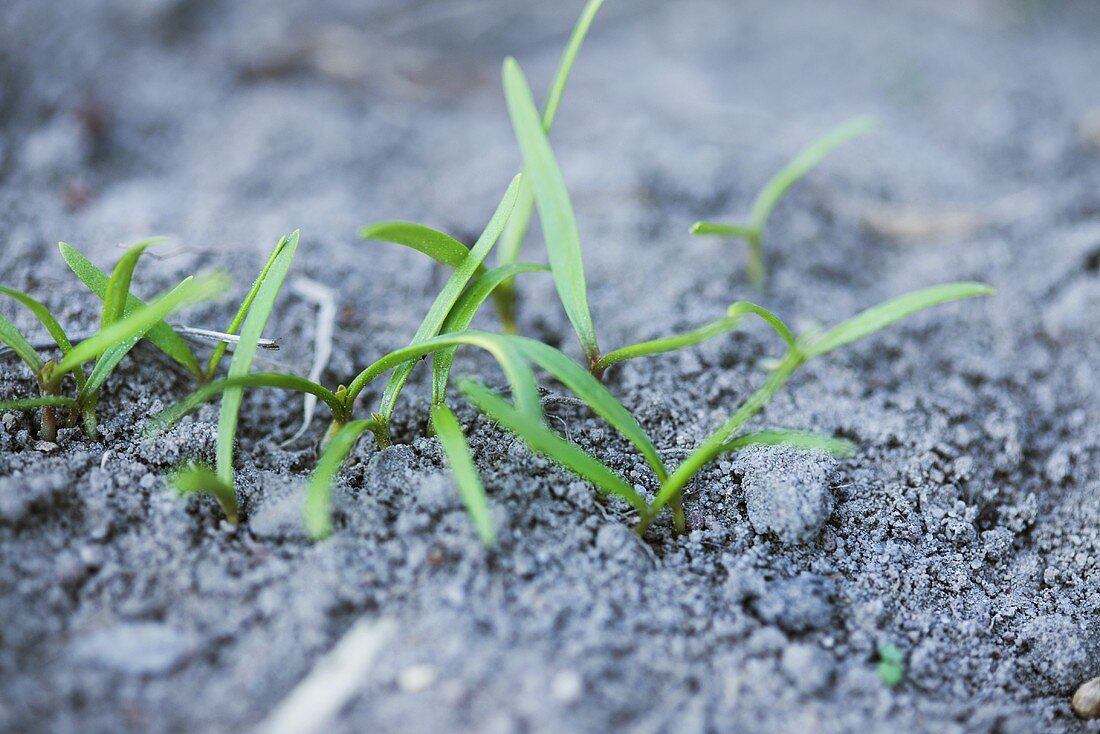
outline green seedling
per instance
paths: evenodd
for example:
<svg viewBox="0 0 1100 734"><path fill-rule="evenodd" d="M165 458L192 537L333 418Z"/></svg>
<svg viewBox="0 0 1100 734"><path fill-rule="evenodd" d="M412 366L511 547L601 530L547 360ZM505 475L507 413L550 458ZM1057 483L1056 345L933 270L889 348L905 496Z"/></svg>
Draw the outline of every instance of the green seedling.
<svg viewBox="0 0 1100 734"><path fill-rule="evenodd" d="M233 486L222 481L218 474L207 467L200 464L194 464L178 471L170 477L169 483L176 488L181 496L196 494L213 496L222 509L228 521L234 525L238 524L239 518L237 498Z"/></svg>
<svg viewBox="0 0 1100 734"><path fill-rule="evenodd" d="M735 304L726 317L679 335L639 343L602 354L599 347L587 298L587 289L578 228L568 191L537 113L531 93L522 71L513 58L505 61L503 75L505 93L515 133L524 157L525 170L531 179L555 285L566 313L577 335L589 370L600 378L608 367L626 360L681 349L736 328L744 314L751 312L768 319L775 318L759 307L745 303Z"/></svg>
<svg viewBox="0 0 1100 734"><path fill-rule="evenodd" d="M488 416L527 443L531 449L550 458L593 484L604 493L620 496L638 512L637 532L644 533L666 504L676 508L688 481L718 456L754 444L788 443L799 448L821 450L843 455L855 447L847 441L798 431L770 430L752 433L740 433L745 425L758 414L801 365L840 347L868 336L906 316L938 304L993 293L985 284L964 282L938 286L908 293L863 311L820 336L797 338L779 318L759 307L744 310L761 317L784 341L788 350L762 386L750 395L725 423L721 426L671 472L657 471L660 485L654 500L647 504L636 494L631 486L598 459L557 435L544 424L522 415L494 393L475 382L464 381L461 388L467 399ZM674 515L675 529L683 531L683 517ZM582 399L592 405L586 396L578 394ZM646 438L640 445L651 445Z"/></svg>
<svg viewBox="0 0 1100 734"><path fill-rule="evenodd" d="M565 48L541 114L540 122L544 133L549 136L577 56L603 0L589 0L582 11ZM517 262L529 225L535 204L534 190L530 182L530 176L525 176L514 208L497 249L497 264L503 266ZM515 318L515 293L513 281L507 280L499 292L498 307L505 333L517 333Z"/></svg>
<svg viewBox="0 0 1100 734"><path fill-rule="evenodd" d="M160 240L146 240L128 249L103 285L104 304L98 332L74 345L58 321L42 303L23 292L8 288L0 289L0 293L14 299L30 311L45 328L61 352L61 360L43 360L22 333L8 320L0 316L0 337L30 368L38 381L40 397L0 401L0 409L42 410L39 437L53 442L59 425L73 425L81 418L87 436L94 439L98 436L96 410L101 389L120 362L140 340L155 332L162 343L172 348L178 345L157 327L168 314L185 305L212 298L225 290L227 280L222 276L210 276L198 280L189 277L147 305L128 295L134 270L143 252ZM74 390L69 397L63 394L68 375L72 378ZM62 253L76 250L61 242ZM89 362L92 369L87 374L84 368ZM67 415L59 423L59 411Z"/></svg>
<svg viewBox="0 0 1100 734"><path fill-rule="evenodd" d="M895 687L901 683L905 675L904 654L896 645L889 643L878 645L877 652L878 658L877 671L884 684L890 687Z"/></svg>
<svg viewBox="0 0 1100 734"><path fill-rule="evenodd" d="M741 238L747 242L747 271L750 282L760 286L766 278L761 243L763 232L773 211L787 190L819 164L829 153L848 140L872 131L876 126L876 121L869 117L858 117L838 126L804 149L766 183L754 200L747 222L731 224L697 222L691 228L691 233L697 235L712 235Z"/></svg>

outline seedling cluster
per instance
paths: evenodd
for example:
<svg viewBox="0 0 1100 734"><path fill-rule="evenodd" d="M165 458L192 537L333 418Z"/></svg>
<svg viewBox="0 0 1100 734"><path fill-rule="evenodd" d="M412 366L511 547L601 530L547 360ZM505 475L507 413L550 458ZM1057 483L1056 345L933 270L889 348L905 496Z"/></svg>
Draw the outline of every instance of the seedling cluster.
<svg viewBox="0 0 1100 734"><path fill-rule="evenodd" d="M641 534L669 507L673 528L683 532L682 494L694 476L717 457L753 444L782 444L845 455L856 448L847 440L781 428L746 432L746 426L804 363L874 333L904 317L937 304L992 293L987 285L971 282L950 283L905 294L864 311L821 334L797 336L776 314L752 302L736 301L720 318L683 333L602 352L588 303L580 236L571 201L548 137L578 50L603 0L589 0L574 30L543 109L540 113L519 64L509 57L502 68L505 99L523 159L523 170L510 183L477 242L469 248L449 235L412 222L385 222L363 228L362 237L402 245L427 255L453 271L407 346L388 352L334 389L295 374L252 371L253 358L297 250L298 232L280 240L225 333L237 342L227 373L220 377L217 369L228 347L221 343L202 367L182 336L163 319L178 307L214 295L225 288L220 276L188 280L146 305L129 293L135 265L152 240L131 247L108 276L64 243L61 252L77 276L104 300L101 331L74 347L47 308L24 293L0 289L34 312L61 349L61 362L44 361L9 321L0 318L0 339L25 361L39 381L40 396L0 402L0 409L42 410L41 436L51 438L60 420L71 424L82 417L89 436L95 437L95 403L104 380L138 341L144 337L192 373L198 383L193 393L154 418L146 430L161 431L207 400L221 395L215 467L193 466L180 470L173 479L180 491L214 495L231 523L239 520L233 473L233 446L244 389L273 388L312 395L329 408L332 420L306 493L304 523L315 538L332 533L330 498L334 478L362 433L371 433L380 447L390 444L390 421L407 379L423 358L432 357L432 397L427 417L445 452L475 531L487 545L495 541L487 496L462 427L446 401L455 353L461 346L484 350L496 360L509 383L509 398L471 378L459 381L459 392L475 408L536 451L592 484L600 493L620 498L632 508ZM783 342L785 350L764 381L712 434L676 466L668 466L644 428L602 382L605 371L622 361L686 348L741 327L748 316L763 320ZM649 499L605 463L547 426L534 370L547 372L630 442L652 470L656 481ZM749 280L763 281L760 234L783 193L840 143L871 128L862 118L842 126L802 153L763 188L747 225L695 225L694 233L737 235L749 240ZM554 347L515 333L516 276L548 271L585 357L582 365ZM548 264L518 262L518 254L535 207L542 227ZM470 329L473 317L491 297L495 302L503 334ZM356 402L366 388L388 373L376 411L356 419ZM74 396L64 395L67 375L72 377ZM495 246L495 266L485 265Z"/></svg>

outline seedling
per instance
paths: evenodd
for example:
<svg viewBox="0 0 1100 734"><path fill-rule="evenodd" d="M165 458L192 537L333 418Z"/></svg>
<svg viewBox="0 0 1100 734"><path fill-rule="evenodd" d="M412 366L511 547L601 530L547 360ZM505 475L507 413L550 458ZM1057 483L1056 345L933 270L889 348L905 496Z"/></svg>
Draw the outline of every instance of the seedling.
<svg viewBox="0 0 1100 734"><path fill-rule="evenodd" d="M568 191L539 117L528 85L521 69L514 59L504 61L503 85L513 125L525 162L525 170L531 179L555 285L565 311L576 333L589 369L595 377L601 377L607 368L624 360L681 349L735 328L744 313L752 312L767 319L775 318L756 305L740 303L725 317L683 334L643 342L601 354L587 298L587 288L578 228Z"/></svg>
<svg viewBox="0 0 1100 734"><path fill-rule="evenodd" d="M712 235L741 238L747 242L747 270L750 283L761 286L766 278L761 243L763 232L774 209L788 189L812 170L832 151L846 141L872 131L876 126L876 121L869 117L859 117L841 124L804 149L766 183L755 198L747 221L743 223L725 224L706 222L696 222L691 228L691 233L697 235Z"/></svg>
<svg viewBox="0 0 1100 734"><path fill-rule="evenodd" d="M54 441L59 423L59 409L66 414L60 424L73 425L80 417L87 435L94 439L98 436L96 410L101 388L120 362L143 337L156 333L156 338L171 351L184 342L172 332L172 340L158 327L166 316L181 306L214 297L227 287L224 276L212 276L196 280L190 277L146 306L129 294L133 273L142 253L160 240L146 240L128 249L103 285L104 304L98 332L74 345L56 318L45 305L23 292L8 288L0 288L0 293L14 299L29 310L45 328L61 352L61 361L43 360L22 333L8 320L0 316L0 337L29 367L38 380L40 397L0 401L0 410L42 410L39 435L43 440ZM75 390L71 396L64 395L65 377L71 375ZM61 243L62 255L76 250ZM92 362L91 373L85 373L84 365ZM176 354L182 358L183 352L176 350Z"/></svg>
<svg viewBox="0 0 1100 734"><path fill-rule="evenodd" d="M788 350L764 383L744 401L734 414L668 475L658 470L660 485L654 500L647 504L636 494L631 486L595 457L559 436L543 424L519 413L498 395L473 381L463 381L461 388L464 394L478 409L526 442L531 449L550 458L593 484L603 492L620 496L633 506L638 513L637 532L644 533L665 505L674 505L693 476L718 456L757 443L787 443L800 448L824 450L840 454L849 453L854 447L847 441L800 432L773 430L751 433L739 433L749 420L756 416L803 363L870 335L906 316L940 303L993 293L988 286L978 283L961 282L932 287L903 295L863 311L818 337L796 338L788 327L773 314L757 307L747 311L762 317L785 342ZM675 529L683 531L683 518L674 516Z"/></svg>
<svg viewBox="0 0 1100 734"><path fill-rule="evenodd" d="M545 135L549 136L577 56L603 0L589 0L580 15L564 51L542 111L540 122ZM517 262L535 205L534 191L528 175L523 180L517 201L497 249L497 264L503 266ZM515 318L515 289L511 279L503 284L499 294L498 304L504 333L517 333Z"/></svg>
<svg viewBox="0 0 1100 734"><path fill-rule="evenodd" d="M900 684L905 675L904 654L896 645L889 643L878 645L877 652L878 658L877 671L884 684L890 687L894 687Z"/></svg>

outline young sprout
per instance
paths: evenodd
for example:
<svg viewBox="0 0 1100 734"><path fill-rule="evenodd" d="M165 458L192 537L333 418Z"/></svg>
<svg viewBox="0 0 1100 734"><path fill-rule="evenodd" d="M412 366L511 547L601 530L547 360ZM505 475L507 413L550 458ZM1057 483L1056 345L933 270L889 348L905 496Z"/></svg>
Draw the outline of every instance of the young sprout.
<svg viewBox="0 0 1100 734"><path fill-rule="evenodd" d="M604 355L600 353L588 305L586 284L578 230L568 191L544 130L540 124L530 91L522 71L514 59L509 58L504 63L503 84L515 132L525 159L525 169L532 182L555 284L566 313L577 334L588 366L593 375L601 377L607 368L625 360L684 348L737 327L745 313L757 313L777 325L782 323L757 306L741 302L734 305L726 317L680 335L648 341L614 350Z"/></svg>
<svg viewBox="0 0 1100 734"><path fill-rule="evenodd" d="M271 256L244 300L228 331L234 334L239 327L241 332L228 372L229 379L243 377L249 373L260 340L297 250L300 232L296 229L291 235L280 239ZM233 488L233 450L240 405L243 398L243 388L233 387L224 391L220 408L216 446L216 466L217 476L223 485ZM225 349L221 347L211 355L206 374L212 376Z"/></svg>
<svg viewBox="0 0 1100 734"><path fill-rule="evenodd" d="M540 118L544 134L549 135L554 122L577 55L604 0L589 0L583 8L563 53ZM535 205L534 192L529 177L524 177L517 201L497 249L497 263L502 267L517 262ZM499 291L498 308L505 333L517 333L515 318L515 293L513 281L509 278Z"/></svg>
<svg viewBox="0 0 1100 734"><path fill-rule="evenodd" d="M904 653L896 645L888 643L878 645L877 652L878 660L877 671L884 684L890 687L894 687L900 684L904 677L905 672L904 659Z"/></svg>
<svg viewBox="0 0 1100 734"><path fill-rule="evenodd" d="M962 282L932 287L902 295L860 313L817 338L796 339L789 328L774 314L751 304L736 304L731 313L751 313L759 316L775 330L787 345L787 353L763 385L748 397L730 418L669 474L665 472L658 456L651 462L659 481L659 489L652 503L645 503L629 483L596 458L552 431L542 421L532 421L520 415L499 396L475 382L463 381L462 393L481 411L527 443L531 449L550 458L594 485L603 493L618 496L628 502L638 513L637 531L643 534L666 504L676 509L685 486L699 471L720 455L754 444L784 443L807 450L822 450L841 455L851 452L855 447L848 441L805 432L773 429L741 434L742 427L761 411L772 397L806 361L869 335L908 315L940 303L993 293L985 284ZM581 383L573 373L574 383L555 376L605 419L610 411L627 411L606 390L596 391L593 386L603 387L595 379L585 375L592 382ZM545 357L552 348L529 340L518 341L525 356L532 358L539 354ZM645 453L656 450L645 436L633 437L624 432ZM683 531L682 513L676 513L673 523L676 530ZM630 418L625 424L631 429L638 424Z"/></svg>
<svg viewBox="0 0 1100 734"><path fill-rule="evenodd" d="M761 285L766 278L761 245L763 232L772 212L786 191L815 167L832 151L846 141L872 131L876 126L876 121L869 117L860 117L848 121L835 128L804 149L765 184L754 201L747 222L731 224L697 222L691 228L691 233L697 235L713 235L744 238L748 244L747 269L750 282L755 285Z"/></svg>
<svg viewBox="0 0 1100 734"><path fill-rule="evenodd" d="M418 225L391 222L365 228L361 234L365 237L384 239L428 253L440 260L446 257L455 270L433 303L414 336L411 345L416 345L439 334L452 310L473 277L484 272L483 262L502 232L515 203L521 178L518 174L511 182L480 238L470 250L443 234ZM417 362L410 362L395 369L384 389L376 419L375 431L381 446L389 443L388 428L397 400Z"/></svg>
<svg viewBox="0 0 1100 734"><path fill-rule="evenodd" d="M140 340L155 331L162 337L164 333L157 328L168 314L185 305L214 297L226 288L226 279L222 276L212 276L197 280L190 277L147 305L128 295L133 274L142 253L159 240L146 240L128 249L102 285L104 303L98 332L74 346L57 320L44 305L25 293L8 288L0 289L0 293L11 297L29 310L44 326L61 352L60 362L42 360L26 338L8 321L0 316L0 337L31 369L39 383L40 397L0 401L0 409L32 410L42 408L39 437L50 442L56 439L59 407L67 412L66 425L73 425L79 416L87 434L91 439L98 436L96 413L100 390L121 361ZM72 396L63 396L64 378L71 374L75 388ZM61 242L62 254L76 253L75 249ZM178 346L173 340L160 339L170 350ZM84 365L92 362L91 373L85 373ZM183 352L177 351L177 356L184 360Z"/></svg>
<svg viewBox="0 0 1100 734"><path fill-rule="evenodd" d="M177 471L169 478L169 483L176 488L179 494L183 496L194 494L206 494L212 496L218 503L222 509L228 521L233 525L237 525L239 521L238 504L233 485L224 483L216 473L207 467L200 464L193 464Z"/></svg>

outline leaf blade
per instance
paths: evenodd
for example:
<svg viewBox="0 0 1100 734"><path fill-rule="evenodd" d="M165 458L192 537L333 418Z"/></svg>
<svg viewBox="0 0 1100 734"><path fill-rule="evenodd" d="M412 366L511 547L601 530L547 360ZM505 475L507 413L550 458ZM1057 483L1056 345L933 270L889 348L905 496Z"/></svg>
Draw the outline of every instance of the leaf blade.
<svg viewBox="0 0 1100 734"><path fill-rule="evenodd" d="M648 515L648 505L632 486L603 463L579 447L563 438L540 422L534 421L513 408L497 393L472 380L462 380L459 386L460 391L477 409L522 440L533 452L546 456L565 468L593 484L601 493L620 497L644 516Z"/></svg>
<svg viewBox="0 0 1100 734"><path fill-rule="evenodd" d="M503 66L503 83L507 104L514 129L534 191L555 285L565 311L576 333L589 364L594 364L599 357L599 348L588 303L583 260L576 220L565 183L544 130L524 75L516 61L509 57Z"/></svg>
<svg viewBox="0 0 1100 734"><path fill-rule="evenodd" d="M856 444L849 440L807 431L788 429L769 429L740 435L726 442L722 448L722 452L733 452L752 445L787 445L800 450L823 451L838 457L851 455L857 448Z"/></svg>
<svg viewBox="0 0 1100 734"><path fill-rule="evenodd" d="M550 134L577 56L603 0L589 0L580 14L565 48L544 106L541 121L546 135ZM497 264L504 265L516 262L528 229L534 206L534 192L529 180L525 179L515 207L503 234L498 250Z"/></svg>
<svg viewBox="0 0 1100 734"><path fill-rule="evenodd" d="M147 339L163 352L185 368L200 380L203 376L202 369L193 352L183 338L178 334L165 322L161 321L148 331ZM95 294L101 298L105 298L109 277L72 246L64 242L59 242L59 248L63 258L76 276ZM147 304L131 294L126 298L126 312L129 313Z"/></svg>
<svg viewBox="0 0 1100 734"><path fill-rule="evenodd" d="M374 420L362 419L346 423L333 437L319 459L308 484L303 512L303 521L309 535L315 540L321 540L332 535L331 504L332 484L344 461L362 434L373 426Z"/></svg>
<svg viewBox="0 0 1100 734"><path fill-rule="evenodd" d="M359 231L359 236L364 239L372 239L401 245L425 254L440 263L453 269L460 267L470 251L463 243L444 233L420 224L401 221L387 221L365 226Z"/></svg>
<svg viewBox="0 0 1100 734"><path fill-rule="evenodd" d="M239 524L239 508L234 488L222 482L216 473L207 467L199 464L195 464L175 472L170 478L170 482L181 496L196 494L207 494L213 497L221 507L228 521L233 525Z"/></svg>
<svg viewBox="0 0 1100 734"><path fill-rule="evenodd" d="M439 331L443 334L466 331L480 307L497 288L520 273L526 272L549 271L548 266L524 263L505 264L487 271L477 278L455 303ZM451 371L457 350L457 346L434 353L433 359L433 403L441 403L445 399Z"/></svg>
<svg viewBox="0 0 1100 734"><path fill-rule="evenodd" d="M164 241L163 236L144 240L128 248L115 266L108 281L104 297L101 321L101 327L105 328L121 319L124 315L127 297L129 296L134 271L141 256L149 247Z"/></svg>
<svg viewBox="0 0 1100 734"><path fill-rule="evenodd" d="M907 316L933 306L961 299L994 294L994 289L984 283L963 281L938 285L903 294L865 310L839 324L822 336L804 347L807 357L816 357L870 335Z"/></svg>
<svg viewBox="0 0 1100 734"><path fill-rule="evenodd" d="M259 291L260 287L282 251L287 241L287 237L281 237L239 307L237 312L228 327L225 333L231 335L236 335L250 308ZM223 341L216 345L207 362L205 373L206 379L212 379L220 363L228 349L228 343Z"/></svg>
<svg viewBox="0 0 1100 734"><path fill-rule="evenodd" d="M0 341L7 345L31 370L36 378L40 380L44 362L30 343L12 322L0 315Z"/></svg>
<svg viewBox="0 0 1100 734"><path fill-rule="evenodd" d="M63 396L40 396L36 397L7 400L0 400L0 410L31 410L43 407L66 407L76 409L78 406L76 401L71 398Z"/></svg>
<svg viewBox="0 0 1100 734"><path fill-rule="evenodd" d="M514 206L521 178L518 174L511 182L479 239L457 267L436 298L411 341L411 345L418 344L437 335L468 282L475 274L498 239ZM417 363L411 362L395 368L383 392L379 413L387 423L392 416L398 397Z"/></svg>
<svg viewBox="0 0 1100 734"><path fill-rule="evenodd" d="M765 184L754 201L749 219L750 226L759 236L776 205L789 188L818 165L835 149L848 140L871 131L878 125L873 117L864 116L855 118L839 125L803 149Z"/></svg>
<svg viewBox="0 0 1100 734"><path fill-rule="evenodd" d="M482 543L490 547L495 544L496 537L492 522L491 512L485 490L473 460L470 449L456 416L445 404L437 404L432 406L431 415L432 425L446 453L456 485L469 517Z"/></svg>
<svg viewBox="0 0 1100 734"><path fill-rule="evenodd" d="M298 246L300 233L296 229L289 237L259 287L242 325L240 337L229 368L228 377L233 378L248 374L263 331L274 308L277 297L294 258ZM216 471L220 481L233 487L233 447L240 407L243 397L243 388L231 387L223 392L219 416L216 450Z"/></svg>
<svg viewBox="0 0 1100 734"><path fill-rule="evenodd" d="M244 375L222 378L202 386L180 401L166 408L151 418L145 429L146 435L152 435L167 428L203 403L230 388L273 388L315 395L336 413L342 406L338 397L326 388L305 378L290 374L276 373L251 372Z"/></svg>
<svg viewBox="0 0 1100 734"><path fill-rule="evenodd" d="M228 282L226 277L215 275L197 279L191 275L175 287L148 304L130 311L126 316L76 345L62 358L56 369L56 374L63 374L76 368L109 348L130 338L135 334L148 332L169 313L186 304L214 297L224 290Z"/></svg>

